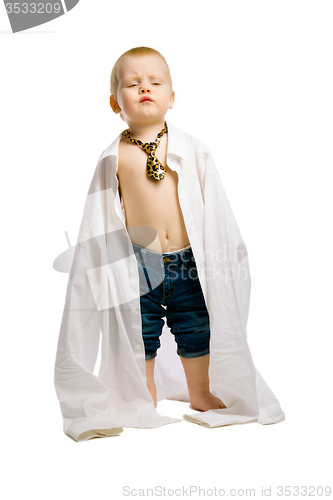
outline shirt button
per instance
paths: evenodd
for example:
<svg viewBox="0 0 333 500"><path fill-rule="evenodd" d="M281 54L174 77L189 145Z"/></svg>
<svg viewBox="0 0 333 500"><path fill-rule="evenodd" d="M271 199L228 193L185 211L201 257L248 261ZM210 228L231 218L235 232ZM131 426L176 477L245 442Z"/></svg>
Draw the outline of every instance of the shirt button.
<svg viewBox="0 0 333 500"><path fill-rule="evenodd" d="M141 345L139 344L138 343L135 347L136 350L141 350Z"/></svg>
<svg viewBox="0 0 333 500"><path fill-rule="evenodd" d="M130 267L130 273L133 274L135 272L134 267Z"/></svg>
<svg viewBox="0 0 333 500"><path fill-rule="evenodd" d="M131 309L132 314L133 312L134 314L137 310L137 308L133 307Z"/></svg>

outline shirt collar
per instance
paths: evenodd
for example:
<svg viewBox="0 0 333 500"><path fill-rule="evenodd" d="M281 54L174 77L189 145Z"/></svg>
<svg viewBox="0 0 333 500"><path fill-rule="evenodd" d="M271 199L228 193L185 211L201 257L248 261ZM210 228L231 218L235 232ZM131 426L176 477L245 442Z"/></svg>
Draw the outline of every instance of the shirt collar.
<svg viewBox="0 0 333 500"><path fill-rule="evenodd" d="M185 160L185 135L180 129L176 127L166 120L167 125L168 129L168 138L167 155L174 155L179 157ZM104 151L101 156L99 160L100 161L106 157L111 156L115 157L118 164L118 149L120 140L123 132L121 132L118 136Z"/></svg>

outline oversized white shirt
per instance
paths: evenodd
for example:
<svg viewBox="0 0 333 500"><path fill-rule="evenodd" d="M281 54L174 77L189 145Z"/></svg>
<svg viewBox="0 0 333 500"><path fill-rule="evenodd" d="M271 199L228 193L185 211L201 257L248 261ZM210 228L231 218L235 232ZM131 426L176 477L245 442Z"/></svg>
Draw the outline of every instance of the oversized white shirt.
<svg viewBox="0 0 333 500"><path fill-rule="evenodd" d="M158 414L146 385L145 359L141 323L139 278L136 259L126 225L124 208L120 200L117 175L120 134L99 158L87 197L74 255L71 265L56 357L54 382L62 413L65 433L78 441L118 434L126 427L156 427L180 420ZM249 309L251 283L247 250L232 212L217 169L208 148L195 137L180 130L168 122L167 166L178 173L178 194L185 225L196 263L200 282L210 319L210 361L209 372L211 392L222 400L228 408L183 415L185 420L212 428L219 426L256 421L262 424L270 424L282 421L285 417L276 398L254 366L247 342L246 328ZM182 364L176 352L176 344L165 321L161 338L161 347L155 360L155 378L158 402L165 398L190 402ZM96 376L96 362L101 341L101 363Z"/></svg>

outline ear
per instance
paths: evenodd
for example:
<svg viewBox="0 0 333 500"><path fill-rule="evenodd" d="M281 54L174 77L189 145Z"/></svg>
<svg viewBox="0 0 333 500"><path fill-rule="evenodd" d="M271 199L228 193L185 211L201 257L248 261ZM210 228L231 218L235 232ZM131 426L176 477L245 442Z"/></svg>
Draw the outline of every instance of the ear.
<svg viewBox="0 0 333 500"><path fill-rule="evenodd" d="M169 101L169 109L173 109L174 102L175 98L175 95L174 90L170 96Z"/></svg>
<svg viewBox="0 0 333 500"><path fill-rule="evenodd" d="M110 105L112 109L116 114L121 112L121 109L118 104L114 96L112 94L110 97Z"/></svg>

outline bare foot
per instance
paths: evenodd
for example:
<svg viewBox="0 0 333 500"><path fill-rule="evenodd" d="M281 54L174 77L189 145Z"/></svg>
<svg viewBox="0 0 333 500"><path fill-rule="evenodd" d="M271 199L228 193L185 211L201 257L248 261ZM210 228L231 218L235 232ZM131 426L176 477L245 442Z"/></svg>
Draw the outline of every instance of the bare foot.
<svg viewBox="0 0 333 500"><path fill-rule="evenodd" d="M212 409L226 408L223 402L218 398L213 395L208 391L206 392L199 393L190 398L191 406L194 410L205 411Z"/></svg>

